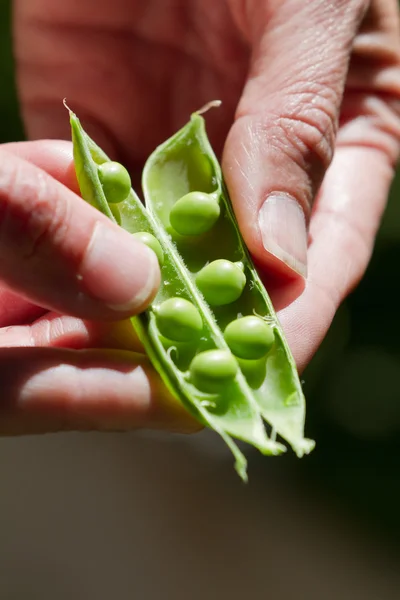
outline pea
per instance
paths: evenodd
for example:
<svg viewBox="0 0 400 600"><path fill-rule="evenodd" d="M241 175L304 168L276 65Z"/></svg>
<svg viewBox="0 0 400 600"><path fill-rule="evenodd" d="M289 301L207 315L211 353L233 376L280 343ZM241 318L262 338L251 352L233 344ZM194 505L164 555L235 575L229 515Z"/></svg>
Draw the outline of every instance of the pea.
<svg viewBox="0 0 400 600"><path fill-rule="evenodd" d="M101 164L98 168L98 175L108 202L111 203L119 203L125 200L128 196L131 189L131 180L128 171L120 163L111 161Z"/></svg>
<svg viewBox="0 0 400 600"><path fill-rule="evenodd" d="M211 229L218 219L220 214L220 208L217 200L212 196L208 194L194 191L187 194L178 200L171 209L169 217L171 224L175 231L181 235L190 236L195 236L205 233Z"/></svg>
<svg viewBox="0 0 400 600"><path fill-rule="evenodd" d="M229 351L220 349L208 350L200 353L195 356L190 366L189 370L192 382L197 386L199 390L209 393L216 393L222 389L228 382L234 379L238 371L238 363Z"/></svg>
<svg viewBox="0 0 400 600"><path fill-rule="evenodd" d="M152 234L145 232L138 232L133 234L133 237L137 239L146 245L154 251L158 259L160 266L162 266L164 262L164 254L161 246L158 240Z"/></svg>
<svg viewBox="0 0 400 600"><path fill-rule="evenodd" d="M250 360L255 360L263 358L270 350L274 342L274 333L271 327L264 321L260 318L255 316L245 316L231 322L226 328L224 334L224 338L234 355L240 358Z"/></svg>
<svg viewBox="0 0 400 600"><path fill-rule="evenodd" d="M266 357L256 360L248 360L237 358L240 369L245 377L248 384L253 390L257 390L261 387L265 380L267 371L267 358Z"/></svg>
<svg viewBox="0 0 400 600"><path fill-rule="evenodd" d="M176 297L165 300L159 307L155 309L157 326L161 334L166 338L173 341L182 342L187 342L196 340L201 334L203 327L203 322L200 314L197 308L189 301L183 298Z"/></svg>
<svg viewBox="0 0 400 600"><path fill-rule="evenodd" d="M232 303L240 298L246 283L246 278L241 267L242 265L223 259L218 259L205 266L196 276L196 283L199 289L208 303L213 306L220 306Z"/></svg>

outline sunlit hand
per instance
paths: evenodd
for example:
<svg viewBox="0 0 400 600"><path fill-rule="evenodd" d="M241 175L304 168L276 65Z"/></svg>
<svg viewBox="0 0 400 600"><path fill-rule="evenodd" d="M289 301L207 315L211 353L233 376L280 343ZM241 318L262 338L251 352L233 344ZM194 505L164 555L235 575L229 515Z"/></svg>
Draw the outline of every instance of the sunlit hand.
<svg viewBox="0 0 400 600"><path fill-rule="evenodd" d="M15 0L15 26L19 89L27 131L31 138L69 138L68 120L61 101L65 95L97 142L134 173L138 173L150 151L186 121L191 112L214 97L223 100L223 108L206 116L213 145L223 151L223 169L242 232L262 272L280 275L269 287L300 370L307 364L325 334L340 302L360 279L369 260L380 218L385 206L399 148L400 130L399 105L400 95L399 12L396 0L361 1L281 0L172 1L98 0L95 5L89 0L55 3L50 0ZM70 250L57 249L55 257L61 264L76 252L76 237L94 218L88 206L84 215L66 212L68 227L59 227L60 213L49 217L49 239L55 229ZM70 306L53 304L58 285L48 278L42 299L33 298L41 305L85 317ZM64 184L73 187L45 161L39 165ZM45 264L40 245L33 245L37 265ZM109 262L114 264L120 250L110 251ZM34 185L27 193L35 203ZM305 287L294 302L292 293ZM139 289L139 275L131 274ZM115 273L115 290L121 280ZM26 233L35 239L35 230ZM31 271L33 283L38 274Z"/></svg>

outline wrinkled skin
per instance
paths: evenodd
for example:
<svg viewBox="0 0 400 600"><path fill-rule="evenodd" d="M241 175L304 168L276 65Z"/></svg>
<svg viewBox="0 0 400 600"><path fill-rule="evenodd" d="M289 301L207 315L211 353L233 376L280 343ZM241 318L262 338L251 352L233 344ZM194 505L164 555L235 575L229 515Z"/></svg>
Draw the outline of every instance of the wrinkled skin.
<svg viewBox="0 0 400 600"><path fill-rule="evenodd" d="M399 152L400 120L399 14L396 1L316 0L305 3L300 0L147 0L68 0L15 0L14 27L19 94L28 138L41 141L3 146L0 178L2 278L19 296L4 289L0 294L1 312L0 347L0 383L8 402L0 422L0 433L15 433L73 428L126 429L144 426L190 430L194 425L171 400L146 362L130 351L140 349L128 327L109 323L127 317L133 308L115 310L142 288L151 260L143 254L143 268L128 273L114 268L131 241L123 237L124 249L116 244L100 271L86 260L98 216L78 199L69 143L42 141L70 137L67 115L61 101L65 96L97 143L129 168L137 185L142 164L153 149L186 122L191 112L213 99L222 99L223 107L206 115L211 141L222 156L224 173L244 238L267 281L299 368L303 369L321 342L339 305L365 272ZM272 192L291 199L279 213L269 201L268 220L259 220L259 210ZM155 294L159 274L155 274L142 306ZM86 348L83 354L54 348ZM27 346L31 348L7 350L6 346Z"/></svg>

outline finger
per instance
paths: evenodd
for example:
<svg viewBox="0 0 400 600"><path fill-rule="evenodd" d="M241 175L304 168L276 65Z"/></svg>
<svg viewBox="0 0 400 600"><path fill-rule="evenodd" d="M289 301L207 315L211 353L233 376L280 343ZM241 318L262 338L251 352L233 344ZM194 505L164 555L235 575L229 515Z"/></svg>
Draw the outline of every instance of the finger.
<svg viewBox="0 0 400 600"><path fill-rule="evenodd" d="M11 288L24 297L43 307L59 312L95 319L103 318L118 319L140 312L154 296L159 283L160 273L155 254L42 170L6 151L1 151L0 190L0 277Z"/></svg>
<svg viewBox="0 0 400 600"><path fill-rule="evenodd" d="M384 209L393 175L393 167L385 153L373 148L344 147L337 150L316 204L310 227L309 274L305 290L293 303L279 313L279 318L283 326L299 369L303 370L310 360L327 332L337 308L352 289L356 286L363 274L369 261L381 215Z"/></svg>
<svg viewBox="0 0 400 600"><path fill-rule="evenodd" d="M34 164L78 194L80 193L73 162L72 143L55 140L42 140L33 142L14 142L1 145L2 149ZM33 304L2 285L0 289L0 327L30 323L45 313L46 309Z"/></svg>
<svg viewBox="0 0 400 600"><path fill-rule="evenodd" d="M115 322L102 322L84 321L75 317L53 313L46 313L31 324L10 326L0 328L0 347L46 347L76 349L99 348L125 350L145 354L143 346L139 340L130 320Z"/></svg>
<svg viewBox="0 0 400 600"><path fill-rule="evenodd" d="M122 329L118 324L104 323L89 323L89 335L83 322L76 318L50 314L43 308L33 304L4 287L0 288L0 346L13 345L55 346L77 348L92 346L98 346L103 339L100 335L100 329L104 337L107 330L114 339L117 332ZM80 193L75 171L73 159L72 143L60 140L40 140L25 142L13 142L1 145L4 150L30 162L46 172L61 183L79 195ZM123 344L125 339L119 335L117 345L105 344L101 347L118 348L128 348ZM44 314L40 323L18 328L12 326L30 324Z"/></svg>
<svg viewBox="0 0 400 600"><path fill-rule="evenodd" d="M37 140L39 141L17 142L13 142L1 145L2 149L14 155L35 165L39 168L45 171L51 176L77 194L80 195L79 185L76 176L73 159L73 155L72 142L60 140Z"/></svg>
<svg viewBox="0 0 400 600"><path fill-rule="evenodd" d="M299 367L304 368L320 344L340 303L357 284L364 273L372 251L376 233L388 196L400 147L400 29L399 10L396 2L373 3L359 35L354 43L353 54L342 112L334 160L326 175L312 215L310 227L309 276L304 293L291 305L279 313ZM380 29L375 25L384 23L384 27Z"/></svg>
<svg viewBox="0 0 400 600"><path fill-rule="evenodd" d="M281 273L307 275L307 227L313 200L332 158L338 119L353 41L368 2L358 0L305 2L301 0L263 1L241 4L249 7L245 31L253 48L250 72L224 152L223 168L239 223L249 249L262 264Z"/></svg>
<svg viewBox="0 0 400 600"><path fill-rule="evenodd" d="M164 429L182 432L192 432L200 429L199 425L168 392L166 388L150 366L147 358L127 352L107 351L75 351L44 349L17 348L0 350L0 379L2 386L0 405L0 435L13 435L52 432L63 430L117 430L124 431L141 428Z"/></svg>

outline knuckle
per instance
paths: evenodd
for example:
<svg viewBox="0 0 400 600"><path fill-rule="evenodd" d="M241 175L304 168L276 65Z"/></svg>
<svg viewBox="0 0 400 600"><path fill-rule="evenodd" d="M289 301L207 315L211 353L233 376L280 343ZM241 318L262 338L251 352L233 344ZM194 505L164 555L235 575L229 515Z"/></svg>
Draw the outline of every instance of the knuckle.
<svg viewBox="0 0 400 600"><path fill-rule="evenodd" d="M58 244L59 238L65 236L67 205L63 203L58 191L57 186L52 184L52 180L42 171L30 169L24 164L17 161L11 161L4 165L0 173L0 246L15 249L20 258L28 259L35 255L42 243Z"/></svg>
<svg viewBox="0 0 400 600"><path fill-rule="evenodd" d="M42 244L50 243L56 246L65 235L66 225L66 205L62 202L60 197L56 190L50 188L46 179L43 175L39 173L36 180L36 185L32 192L31 213L26 215L25 223L26 233L26 256L29 257L37 253Z"/></svg>
<svg viewBox="0 0 400 600"><path fill-rule="evenodd" d="M355 28L361 22L371 3L371 0L334 0L330 2L326 2L326 0L319 0L314 5L316 10L324 16L333 13L336 19L339 15L341 19L350 24Z"/></svg>
<svg viewBox="0 0 400 600"><path fill-rule="evenodd" d="M318 96L314 96L311 102L302 100L300 108L281 113L277 120L277 126L283 136L278 137L285 153L289 156L305 171L310 174L312 179L319 181L331 163L333 156L337 126L334 108L327 105L326 99L319 101Z"/></svg>

